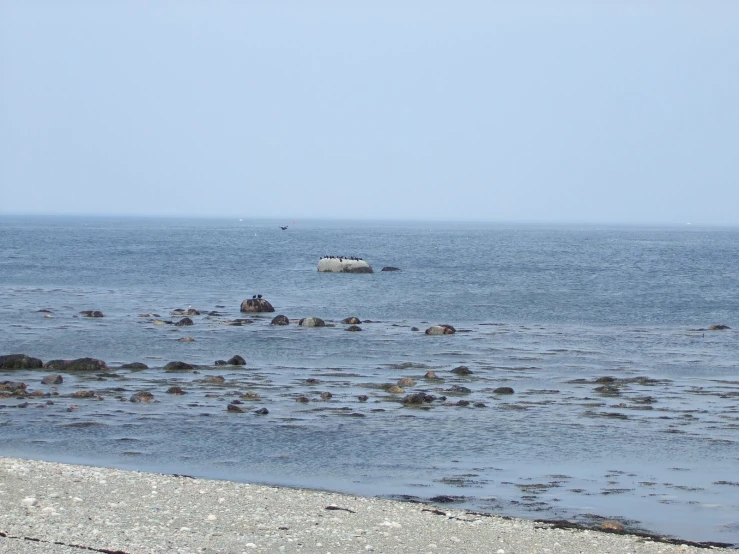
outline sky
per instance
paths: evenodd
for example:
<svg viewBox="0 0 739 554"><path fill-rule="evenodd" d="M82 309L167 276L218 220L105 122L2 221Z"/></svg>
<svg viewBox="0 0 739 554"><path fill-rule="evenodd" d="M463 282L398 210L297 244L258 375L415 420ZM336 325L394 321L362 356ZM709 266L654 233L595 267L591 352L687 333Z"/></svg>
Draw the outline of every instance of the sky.
<svg viewBox="0 0 739 554"><path fill-rule="evenodd" d="M0 0L0 214L138 215L423 220L516 222L739 225L739 2L732 0L679 1L471 0L278 1Z"/></svg>

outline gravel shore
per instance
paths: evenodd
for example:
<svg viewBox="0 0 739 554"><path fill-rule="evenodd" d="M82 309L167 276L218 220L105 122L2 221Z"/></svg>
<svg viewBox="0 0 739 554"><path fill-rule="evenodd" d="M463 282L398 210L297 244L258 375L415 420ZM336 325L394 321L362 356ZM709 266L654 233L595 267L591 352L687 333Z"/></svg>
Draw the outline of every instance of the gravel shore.
<svg viewBox="0 0 739 554"><path fill-rule="evenodd" d="M317 491L282 488L178 476L5 458L0 458L0 553L64 553L97 552L134 554L157 553L248 553L275 552L338 553L381 552L526 554L530 553L631 553L635 554L729 552L737 550L718 548L707 549L688 544L669 544L653 538L585 530L555 528L552 524L442 509L432 506Z"/></svg>

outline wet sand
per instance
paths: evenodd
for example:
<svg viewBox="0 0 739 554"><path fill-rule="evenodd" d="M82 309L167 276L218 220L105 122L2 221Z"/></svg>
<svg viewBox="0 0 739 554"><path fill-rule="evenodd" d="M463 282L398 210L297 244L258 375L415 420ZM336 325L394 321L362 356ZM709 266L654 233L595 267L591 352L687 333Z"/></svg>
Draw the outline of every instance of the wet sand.
<svg viewBox="0 0 739 554"><path fill-rule="evenodd" d="M120 553L199 552L239 553L244 552L418 552L569 553L582 552L654 554L705 552L699 545L678 542L666 543L658 538L588 530L562 529L548 523L440 509L430 505L298 489L273 487L187 477L7 458L0 458L0 552L116 552ZM730 552L727 548L710 548L716 552Z"/></svg>

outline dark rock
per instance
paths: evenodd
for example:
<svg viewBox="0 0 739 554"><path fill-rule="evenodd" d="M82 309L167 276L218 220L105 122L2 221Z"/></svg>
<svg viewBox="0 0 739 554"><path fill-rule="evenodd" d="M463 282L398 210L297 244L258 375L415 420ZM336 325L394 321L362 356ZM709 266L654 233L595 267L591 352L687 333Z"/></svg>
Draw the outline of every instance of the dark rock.
<svg viewBox="0 0 739 554"><path fill-rule="evenodd" d="M207 376L202 380L206 383L222 384L225 382L225 378L222 376Z"/></svg>
<svg viewBox="0 0 739 554"><path fill-rule="evenodd" d="M105 362L101 360L90 358L79 358L81 359L69 360L52 360L44 364L44 368L59 371L107 371L108 368Z"/></svg>
<svg viewBox="0 0 739 554"><path fill-rule="evenodd" d="M267 415L269 412L267 408L262 408L255 410L255 412L254 413L258 415Z"/></svg>
<svg viewBox="0 0 739 554"><path fill-rule="evenodd" d="M468 394L472 392L469 388L462 386L457 385L453 385L453 386L446 390L445 392L451 393L462 394Z"/></svg>
<svg viewBox="0 0 739 554"><path fill-rule="evenodd" d="M83 390L81 391L77 391L72 394L72 397L77 398L90 398L95 397L95 392L91 390Z"/></svg>
<svg viewBox="0 0 739 554"><path fill-rule="evenodd" d="M22 402L15 407L20 408L27 408L29 404L27 403L29 402Z"/></svg>
<svg viewBox="0 0 739 554"><path fill-rule="evenodd" d="M248 391L240 397L246 400L255 400L260 399L260 395L257 393L252 391Z"/></svg>
<svg viewBox="0 0 739 554"><path fill-rule="evenodd" d="M365 402L368 400L368 396L366 395L360 395L359 394L358 399L361 402Z"/></svg>
<svg viewBox="0 0 739 554"><path fill-rule="evenodd" d="M101 311L93 310L88 310L84 311L78 312L85 317L95 318L99 318L104 317L102 312Z"/></svg>
<svg viewBox="0 0 739 554"><path fill-rule="evenodd" d="M417 327L413 326L410 330L416 332L421 330Z"/></svg>
<svg viewBox="0 0 739 554"><path fill-rule="evenodd" d="M475 402L473 405L473 407L478 408L485 408L486 406L487 405L482 402Z"/></svg>
<svg viewBox="0 0 739 554"><path fill-rule="evenodd" d="M272 305L267 300L263 299L247 299L242 302L240 309L241 312L248 312L252 313L265 312L273 312L275 311Z"/></svg>
<svg viewBox="0 0 739 554"><path fill-rule="evenodd" d="M319 318L315 317L309 317L300 319L298 325L306 327L325 327L325 321Z"/></svg>
<svg viewBox="0 0 739 554"><path fill-rule="evenodd" d="M305 380L306 384L319 384L321 381L319 379L313 378L309 378Z"/></svg>
<svg viewBox="0 0 739 554"><path fill-rule="evenodd" d="M303 396L299 396L296 398L296 402L303 403L308 403L309 401L309 399L307 397Z"/></svg>
<svg viewBox="0 0 739 554"><path fill-rule="evenodd" d="M730 329L730 327L726 325L720 324L711 324L713 325L709 325L708 330L725 330Z"/></svg>
<svg viewBox="0 0 739 554"><path fill-rule="evenodd" d="M322 393L321 394L321 399L324 400L329 400L333 397L332 393L328 392L324 392Z"/></svg>
<svg viewBox="0 0 739 554"><path fill-rule="evenodd" d="M50 385L54 385L63 383L63 379L62 375L56 374L52 374L44 377L41 381L42 384Z"/></svg>
<svg viewBox="0 0 739 554"><path fill-rule="evenodd" d="M341 321L342 324L346 324L357 325L362 323L362 322L359 318L355 317L351 316L353 317L349 317L342 320Z"/></svg>
<svg viewBox="0 0 739 554"><path fill-rule="evenodd" d="M429 371L423 376L427 379L439 380L437 379L439 379L437 375L433 371Z"/></svg>
<svg viewBox="0 0 739 554"><path fill-rule="evenodd" d="M167 394L182 395L186 394L186 393L181 387L177 386L174 386L169 388L166 392Z"/></svg>
<svg viewBox="0 0 739 554"><path fill-rule="evenodd" d="M215 363L216 366L223 366L228 365L228 362L224 360L216 360Z"/></svg>
<svg viewBox="0 0 739 554"><path fill-rule="evenodd" d="M189 370L194 369L194 366L180 361L172 361L165 365L164 369L165 371L182 370Z"/></svg>
<svg viewBox="0 0 739 554"><path fill-rule="evenodd" d="M13 394L25 393L27 386L25 383L21 382L4 381L0 383L0 390L10 391Z"/></svg>
<svg viewBox="0 0 739 554"><path fill-rule="evenodd" d="M390 266L386 266L381 269L382 273L383 272L400 271L400 269L396 267Z"/></svg>
<svg viewBox="0 0 739 554"><path fill-rule="evenodd" d="M148 365L145 364L140 362L135 362L131 363L128 363L121 366L122 369L135 369L140 370L149 369Z"/></svg>
<svg viewBox="0 0 739 554"><path fill-rule="evenodd" d="M440 495L428 499L432 502L439 503L454 503L463 501L465 499L462 497L450 496L444 495Z"/></svg>
<svg viewBox="0 0 739 554"><path fill-rule="evenodd" d="M184 317L179 321L174 324L176 326L191 326L194 324L192 320L188 317Z"/></svg>
<svg viewBox="0 0 739 554"><path fill-rule="evenodd" d="M609 376L605 376L597 379L593 382L600 384L607 384L614 383L616 382L616 378Z"/></svg>
<svg viewBox="0 0 739 554"><path fill-rule="evenodd" d="M514 390L510 387L499 387L493 390L493 392L500 395L503 394L514 394Z"/></svg>
<svg viewBox="0 0 739 554"><path fill-rule="evenodd" d="M239 366L246 365L246 362L244 358L239 355L234 355L233 357L229 359L227 363L230 365Z"/></svg>
<svg viewBox="0 0 739 554"><path fill-rule="evenodd" d="M450 325L443 324L439 325L432 326L425 330L425 334L430 335L445 335L452 334L456 333L456 329Z"/></svg>
<svg viewBox="0 0 739 554"><path fill-rule="evenodd" d="M459 375L471 375L473 372L466 366L459 366L451 370L452 373Z"/></svg>
<svg viewBox="0 0 739 554"><path fill-rule="evenodd" d="M280 326L289 325L289 318L286 316L281 314L274 317L271 322L270 325L275 325Z"/></svg>
<svg viewBox="0 0 739 554"><path fill-rule="evenodd" d="M244 408L240 406L233 403L229 403L227 407L227 411L230 412L240 413L244 413L248 411L248 408Z"/></svg>
<svg viewBox="0 0 739 554"><path fill-rule="evenodd" d="M190 308L186 309L176 309L170 312L170 315L175 316L184 316L197 315L201 315L201 312L196 309Z"/></svg>
<svg viewBox="0 0 739 554"><path fill-rule="evenodd" d="M347 326L346 331L353 332L357 332L362 331L362 328L356 325L352 325L348 327Z"/></svg>
<svg viewBox="0 0 739 554"><path fill-rule="evenodd" d="M40 309L36 311L39 313L53 313L52 310L48 309Z"/></svg>
<svg viewBox="0 0 739 554"><path fill-rule="evenodd" d="M593 389L598 393L610 396L616 396L620 395L620 391L617 387L609 385L603 385Z"/></svg>
<svg viewBox="0 0 739 554"><path fill-rule="evenodd" d="M469 406L470 402L466 400L459 400L456 404L456 406L464 407Z"/></svg>
<svg viewBox="0 0 739 554"><path fill-rule="evenodd" d="M131 402L153 402L154 398L153 394L148 391L138 391L131 396L130 399Z"/></svg>
<svg viewBox="0 0 739 554"><path fill-rule="evenodd" d="M7 355L0 356L0 369L37 369L43 367L43 362L39 359L28 356L24 354L13 354Z"/></svg>
<svg viewBox="0 0 739 554"><path fill-rule="evenodd" d="M424 403L428 403L432 402L437 398L433 396L422 392L418 392L405 396L402 400L402 404L419 405Z"/></svg>

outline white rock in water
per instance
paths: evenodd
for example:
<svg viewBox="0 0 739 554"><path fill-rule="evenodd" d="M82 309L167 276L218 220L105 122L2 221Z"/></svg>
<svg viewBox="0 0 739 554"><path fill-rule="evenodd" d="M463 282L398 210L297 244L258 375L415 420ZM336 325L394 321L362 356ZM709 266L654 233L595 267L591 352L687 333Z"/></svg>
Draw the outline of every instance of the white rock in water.
<svg viewBox="0 0 739 554"><path fill-rule="evenodd" d="M318 264L318 272L337 272L360 273L372 273L373 271L370 265L365 260L355 260L339 258L322 258Z"/></svg>

